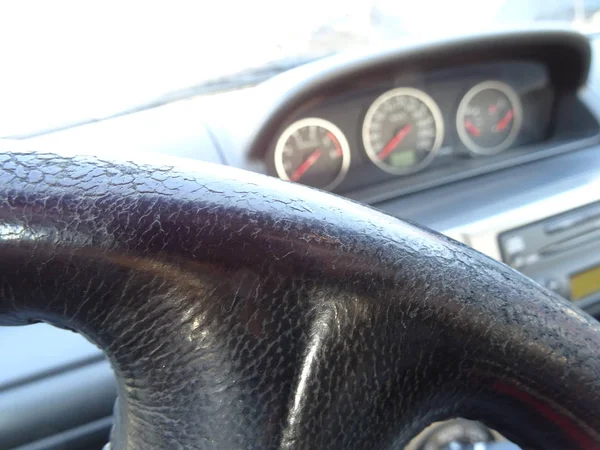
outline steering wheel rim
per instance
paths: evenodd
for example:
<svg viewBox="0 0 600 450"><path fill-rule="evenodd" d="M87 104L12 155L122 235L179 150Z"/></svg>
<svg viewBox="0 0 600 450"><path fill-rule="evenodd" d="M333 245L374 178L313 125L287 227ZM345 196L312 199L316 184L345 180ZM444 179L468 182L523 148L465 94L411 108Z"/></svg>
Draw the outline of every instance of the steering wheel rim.
<svg viewBox="0 0 600 450"><path fill-rule="evenodd" d="M593 450L600 444L600 325L590 317L513 270L443 236L333 195L275 179L211 164L149 165L54 153L27 152L4 147L0 161L0 325L18 325L44 321L82 333L105 351L116 373L119 395L111 441L112 449L166 448L400 448L429 423L455 416L483 420L526 448Z"/></svg>

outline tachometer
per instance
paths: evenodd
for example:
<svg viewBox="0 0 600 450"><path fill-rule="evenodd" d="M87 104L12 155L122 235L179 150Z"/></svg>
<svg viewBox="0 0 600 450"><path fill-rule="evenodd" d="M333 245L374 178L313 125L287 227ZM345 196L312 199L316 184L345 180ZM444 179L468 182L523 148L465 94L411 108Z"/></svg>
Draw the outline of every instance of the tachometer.
<svg viewBox="0 0 600 450"><path fill-rule="evenodd" d="M388 91L377 98L367 111L362 130L363 142L366 152L372 162L385 171L395 174L405 174L415 172L427 166L434 158L441 145L444 133L442 116L438 106L430 96L419 90L412 88L399 88Z"/></svg>
<svg viewBox="0 0 600 450"><path fill-rule="evenodd" d="M277 142L274 155L276 172L280 178L297 182L324 189L332 189L341 182L348 170L350 163L350 152L348 142L341 130L331 122L318 118L306 118L293 123L284 130Z"/></svg>
<svg viewBox="0 0 600 450"><path fill-rule="evenodd" d="M501 82L495 81L486 81L475 86L468 91L460 102L457 113L457 131L462 142L472 153L480 155L490 155L498 153L508 148L515 140L520 130L522 118L522 110L519 98L515 91L509 86Z"/></svg>

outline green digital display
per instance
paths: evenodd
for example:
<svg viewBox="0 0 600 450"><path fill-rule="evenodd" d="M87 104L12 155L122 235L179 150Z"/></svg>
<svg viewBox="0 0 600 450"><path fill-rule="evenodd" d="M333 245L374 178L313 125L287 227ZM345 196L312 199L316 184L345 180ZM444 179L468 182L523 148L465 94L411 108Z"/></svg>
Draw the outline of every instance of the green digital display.
<svg viewBox="0 0 600 450"><path fill-rule="evenodd" d="M409 167L415 165L417 161L416 151L409 151L404 150L400 151L397 151L391 154L388 159L388 162L392 165L396 167Z"/></svg>

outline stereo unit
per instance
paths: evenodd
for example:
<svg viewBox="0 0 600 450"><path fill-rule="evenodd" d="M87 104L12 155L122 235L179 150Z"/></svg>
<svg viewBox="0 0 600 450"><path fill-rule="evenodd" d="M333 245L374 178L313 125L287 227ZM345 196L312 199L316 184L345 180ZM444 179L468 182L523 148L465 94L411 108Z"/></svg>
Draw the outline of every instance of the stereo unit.
<svg viewBox="0 0 600 450"><path fill-rule="evenodd" d="M551 290L568 299L575 301L586 301L600 298L600 202L586 205L549 218L501 233L498 237L502 258L505 263L537 281Z"/></svg>

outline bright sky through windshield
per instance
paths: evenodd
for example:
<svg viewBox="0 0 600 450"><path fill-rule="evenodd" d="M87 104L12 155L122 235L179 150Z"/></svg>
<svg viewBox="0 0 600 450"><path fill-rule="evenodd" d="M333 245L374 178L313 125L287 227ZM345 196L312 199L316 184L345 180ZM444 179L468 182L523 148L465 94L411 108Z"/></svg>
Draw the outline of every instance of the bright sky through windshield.
<svg viewBox="0 0 600 450"><path fill-rule="evenodd" d="M316 54L368 44L374 45L419 34L460 32L468 28L484 28L511 4L525 5L524 0L430 0L408 1L386 0L253 0L176 1L164 2L140 1L22 1L0 3L0 54L3 65L0 87L0 136L18 135L109 115L151 100L165 93L270 61L298 55ZM509 20L530 21L537 19L538 4L553 5L554 10L580 3L585 0L544 0L527 9L520 6L507 16Z"/></svg>

